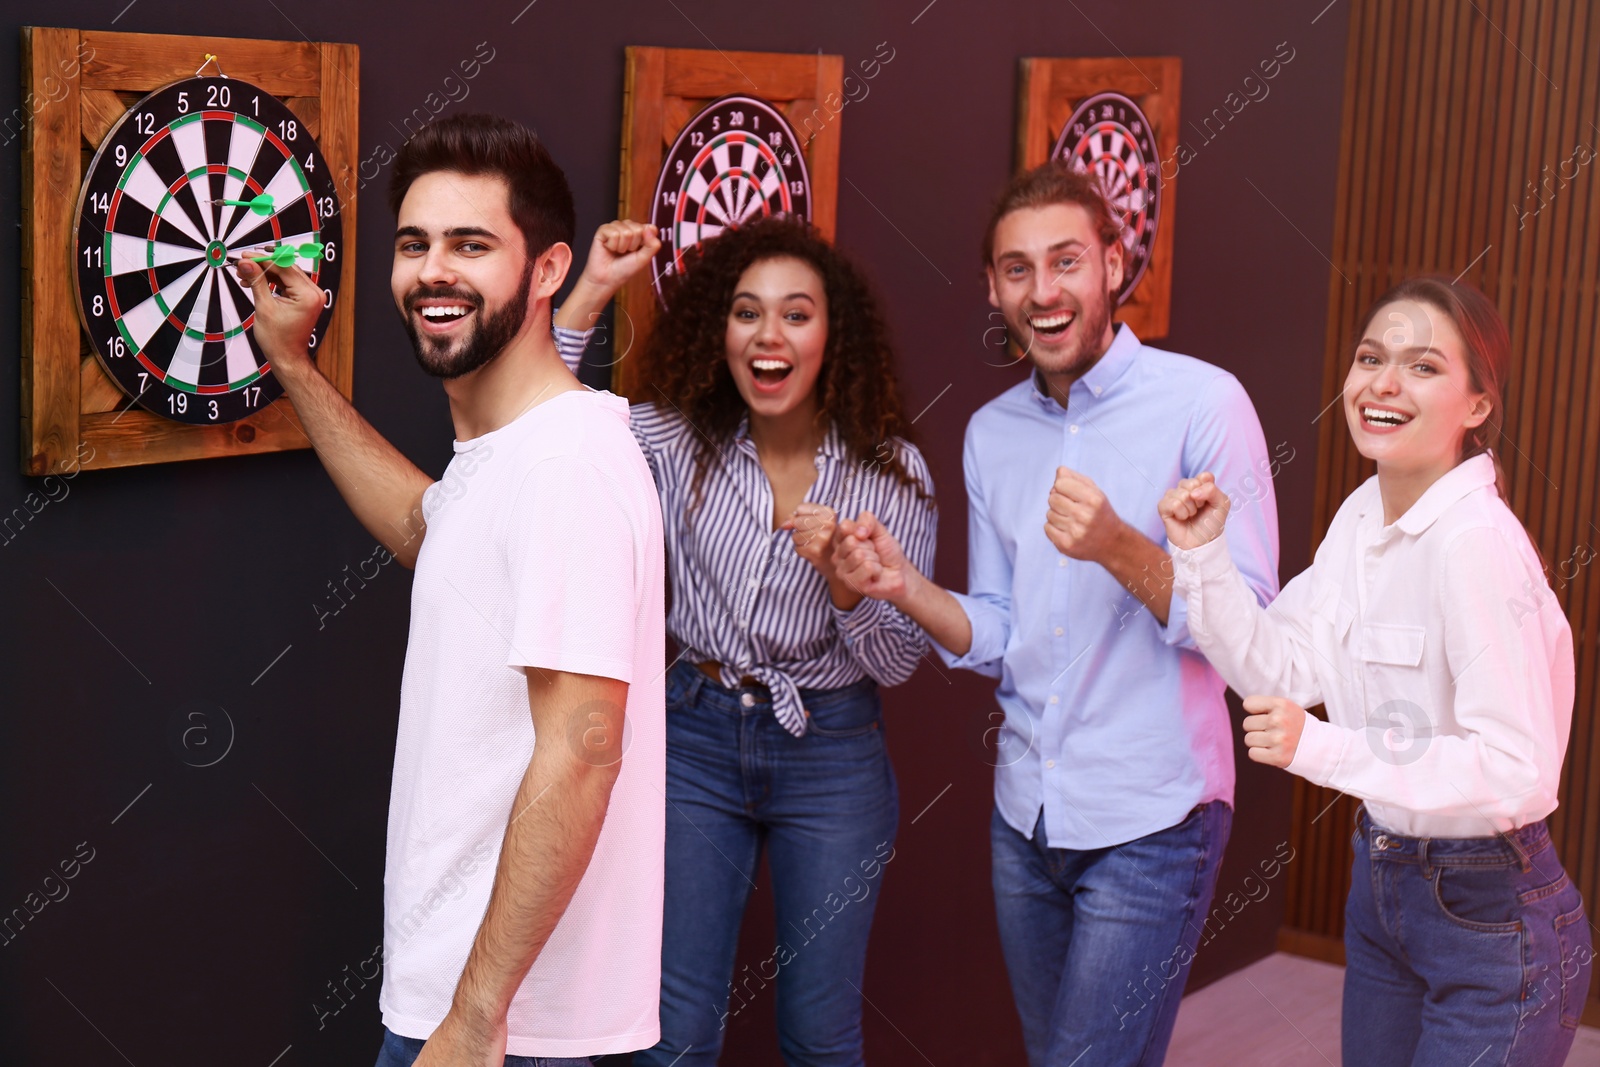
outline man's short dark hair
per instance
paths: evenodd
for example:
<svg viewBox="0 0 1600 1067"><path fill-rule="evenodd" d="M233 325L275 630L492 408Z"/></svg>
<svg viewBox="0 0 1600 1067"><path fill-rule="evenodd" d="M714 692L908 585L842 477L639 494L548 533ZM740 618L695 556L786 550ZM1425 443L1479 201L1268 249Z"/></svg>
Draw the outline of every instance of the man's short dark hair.
<svg viewBox="0 0 1600 1067"><path fill-rule="evenodd" d="M1042 208L1056 204L1076 204L1088 212L1093 227L1102 245L1108 248L1120 240L1122 225L1105 199L1097 180L1084 171L1056 159L1014 176L996 201L984 236L982 252L984 265L989 266L993 261L995 235L999 221L1017 210Z"/></svg>
<svg viewBox="0 0 1600 1067"><path fill-rule="evenodd" d="M530 261L558 242L573 243L575 231L575 205L565 176L537 135L516 121L484 114L463 114L437 120L417 132L400 148L389 192L390 209L397 215L409 187L422 175L439 171L454 171L470 175L489 175L501 178L509 187L509 212L523 234Z"/></svg>

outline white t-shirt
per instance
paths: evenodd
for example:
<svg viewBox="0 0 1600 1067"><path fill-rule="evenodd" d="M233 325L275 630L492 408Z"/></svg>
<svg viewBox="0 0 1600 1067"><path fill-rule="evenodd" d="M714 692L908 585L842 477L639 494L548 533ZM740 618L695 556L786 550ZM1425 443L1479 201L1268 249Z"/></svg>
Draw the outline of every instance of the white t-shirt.
<svg viewBox="0 0 1600 1067"><path fill-rule="evenodd" d="M385 1026L404 1037L427 1038L444 1018L486 909L506 827L535 742L524 666L609 677L628 682L622 762L597 846L574 896L513 999L508 1017L510 1055L573 1057L633 1051L657 1042L662 905L665 784L663 542L658 497L649 470L629 430L627 402L609 392L575 391L554 396L498 430L455 445L456 456L422 500L427 525L415 572L389 817L385 887L385 970L380 1002Z"/></svg>

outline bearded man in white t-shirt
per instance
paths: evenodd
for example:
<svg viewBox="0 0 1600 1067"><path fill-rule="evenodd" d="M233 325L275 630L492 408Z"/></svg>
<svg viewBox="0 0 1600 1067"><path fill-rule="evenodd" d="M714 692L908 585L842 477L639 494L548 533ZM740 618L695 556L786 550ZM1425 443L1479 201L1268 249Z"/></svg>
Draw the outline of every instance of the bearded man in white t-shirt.
<svg viewBox="0 0 1600 1067"><path fill-rule="evenodd" d="M319 457L360 522L415 574L388 827L382 1008L386 1033L378 1067L588 1063L590 1057L645 1048L657 1042L664 813L663 552L658 496L619 397L581 387L559 358L551 333L551 301L570 267L575 210L565 177L529 129L486 115L436 121L409 140L397 157L390 203L398 217L391 287L423 369L443 380L455 429L454 459L435 483L374 430L315 368L306 342L323 306L323 292L300 270L244 262L237 269L256 300L254 333L291 400Z"/></svg>

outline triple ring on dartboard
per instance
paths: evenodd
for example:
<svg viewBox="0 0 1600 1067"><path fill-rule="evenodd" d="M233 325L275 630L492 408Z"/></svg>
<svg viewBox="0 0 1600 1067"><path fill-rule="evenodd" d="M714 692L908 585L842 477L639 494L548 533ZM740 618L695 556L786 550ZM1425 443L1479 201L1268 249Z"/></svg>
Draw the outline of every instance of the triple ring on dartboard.
<svg viewBox="0 0 1600 1067"><path fill-rule="evenodd" d="M196 424L226 423L250 416L283 393L252 333L255 297L228 266L242 257L296 263L323 289L325 307L309 341L313 349L326 335L339 282L342 235L338 199L330 169L299 117L270 93L234 78L187 78L151 93L130 108L102 141L83 182L73 235L79 312L104 371L139 405L168 419Z"/></svg>
<svg viewBox="0 0 1600 1067"><path fill-rule="evenodd" d="M1154 131L1138 104L1119 92L1101 92L1082 101L1064 126L1050 157L1067 161L1096 178L1105 197L1123 221L1124 279L1116 297L1119 305L1133 292L1148 265L1159 221L1160 193L1158 154Z"/></svg>
<svg viewBox="0 0 1600 1067"><path fill-rule="evenodd" d="M684 269L683 253L700 242L758 215L789 214L810 220L811 185L802 147L791 125L772 104L753 97L733 94L711 102L684 127L662 162L651 211L662 245L652 260L652 284L664 307L663 282Z"/></svg>

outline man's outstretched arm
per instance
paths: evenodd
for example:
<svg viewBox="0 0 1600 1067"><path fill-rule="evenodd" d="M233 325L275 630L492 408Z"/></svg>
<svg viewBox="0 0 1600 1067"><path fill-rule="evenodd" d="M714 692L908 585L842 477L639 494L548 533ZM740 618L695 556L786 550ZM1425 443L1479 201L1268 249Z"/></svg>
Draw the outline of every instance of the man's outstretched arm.
<svg viewBox="0 0 1600 1067"><path fill-rule="evenodd" d="M535 733L534 752L511 810L487 909L471 949L446 1018L425 1045L415 1067L501 1064L506 1040L506 1018L513 996L565 911L588 866L600 834L623 755L623 727L628 684L611 678L526 668Z"/></svg>
<svg viewBox="0 0 1600 1067"><path fill-rule="evenodd" d="M355 516L406 568L414 566L425 528L421 507L423 491L434 481L405 457L367 422L324 376L311 358L307 342L323 307L323 291L297 267L262 266L244 260L238 264L239 279L252 288L255 304L254 335L289 397L320 460ZM275 293L268 289L269 281L278 287Z"/></svg>

